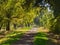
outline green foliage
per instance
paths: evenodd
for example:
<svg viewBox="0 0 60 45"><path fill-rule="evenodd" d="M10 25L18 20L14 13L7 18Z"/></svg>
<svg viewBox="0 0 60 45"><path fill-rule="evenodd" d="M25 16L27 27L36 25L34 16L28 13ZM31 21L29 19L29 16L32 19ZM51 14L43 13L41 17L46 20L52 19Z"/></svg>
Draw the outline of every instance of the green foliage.
<svg viewBox="0 0 60 45"><path fill-rule="evenodd" d="M50 29L55 33L60 33L60 23L59 25L60 19L59 21L60 17L60 8L59 3L60 5L60 0L49 0L51 1L47 0L45 1L51 4L49 5L53 6L52 7L54 11L54 19L50 20L54 23L51 23L52 25Z"/></svg>
<svg viewBox="0 0 60 45"><path fill-rule="evenodd" d="M59 15L60 15L59 11L60 12L60 9L59 8L60 8L60 6L59 6L60 3L59 0L57 1L57 0L54 0L55 1L51 0L50 2L49 0L46 0L46 2L50 3L50 4L53 10L54 10L54 14L53 11L49 12L47 11L47 8L43 7L44 9L42 9L43 8L38 6L38 3L40 3L42 0L17 0L16 2L15 0L0 0L0 30L1 28L5 28L6 30L10 30L10 26L13 25L15 29L16 27L21 26L21 27L25 27L26 26L26 27L32 26L34 24L34 20L37 16L39 19L37 23L37 25L41 25L42 24L43 26L52 30L53 29L53 30L56 30L60 28L60 26L59 26L59 20L60 18L57 17L60 17ZM43 15L40 15L43 12ZM55 22L55 20L58 20ZM51 29L51 27L54 27ZM55 15L53 16L53 15ZM52 23L52 22L54 22ZM41 10L42 9L42 10Z"/></svg>
<svg viewBox="0 0 60 45"><path fill-rule="evenodd" d="M21 32L13 32L13 33L6 35L6 37L0 40L0 45L3 45L7 44L5 45L9 44L9 45L13 42L15 42L15 41L20 39L20 37L24 34Z"/></svg>
<svg viewBox="0 0 60 45"><path fill-rule="evenodd" d="M37 8L39 7L35 7L34 9L33 5L34 7L34 1L36 0L31 1L33 0L16 0L18 1L12 0L2 0L0 3L0 8L1 6L0 11L0 16L1 14L0 18L1 16L0 20L1 20L0 26L1 28L1 24L5 26L6 28L6 30L10 30L10 26L11 24L15 25L13 24L17 25L28 26L29 25L30 26L33 22L34 17L35 18L38 13L36 12L38 11Z"/></svg>
<svg viewBox="0 0 60 45"><path fill-rule="evenodd" d="M29 30L32 28L30 27L26 28L21 28L23 29L20 28L16 30L7 32L7 35L6 33L4 37L0 39L0 45L10 45L14 42L18 40L20 40L20 39L23 35L24 34ZM3 33L2 32L2 34L3 34Z"/></svg>
<svg viewBox="0 0 60 45"><path fill-rule="evenodd" d="M52 18L51 22L52 26L51 24L50 30L54 33L59 34L60 33L60 29L59 20L59 16L58 18L53 20ZM54 23L52 23L52 22L53 22Z"/></svg>
<svg viewBox="0 0 60 45"><path fill-rule="evenodd" d="M47 45L48 39L49 38L47 38L45 33L37 33L35 37L34 44L35 45Z"/></svg>
<svg viewBox="0 0 60 45"><path fill-rule="evenodd" d="M41 23L44 27L49 29L50 28L52 24L51 23L51 19L55 18L54 17L52 9L50 12L47 10L47 7L44 11L43 9L41 13L43 13L43 15L41 15L40 21Z"/></svg>

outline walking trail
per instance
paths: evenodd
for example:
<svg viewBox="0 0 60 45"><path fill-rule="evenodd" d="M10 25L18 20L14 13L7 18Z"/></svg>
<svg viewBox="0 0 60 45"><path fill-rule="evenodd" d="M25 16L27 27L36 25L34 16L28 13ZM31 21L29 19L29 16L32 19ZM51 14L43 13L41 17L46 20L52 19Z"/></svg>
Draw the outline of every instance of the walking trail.
<svg viewBox="0 0 60 45"><path fill-rule="evenodd" d="M20 40L17 41L10 45L34 45L34 38L37 33L38 28L32 28L32 29L26 32L20 39ZM50 32L44 29L43 29L39 31L47 33L47 38L49 39L49 40L47 44L50 45L60 45L60 35L57 35L50 33L47 32Z"/></svg>
<svg viewBox="0 0 60 45"><path fill-rule="evenodd" d="M17 41L10 45L35 45L33 43L34 39L34 35L35 36L37 32L37 28L32 28L32 29L25 33L20 40Z"/></svg>

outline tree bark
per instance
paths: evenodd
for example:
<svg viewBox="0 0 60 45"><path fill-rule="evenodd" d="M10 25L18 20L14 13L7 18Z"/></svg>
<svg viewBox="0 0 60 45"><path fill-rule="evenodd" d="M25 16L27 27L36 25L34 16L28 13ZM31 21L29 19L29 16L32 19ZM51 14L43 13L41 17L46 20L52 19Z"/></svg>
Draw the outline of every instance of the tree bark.
<svg viewBox="0 0 60 45"><path fill-rule="evenodd" d="M7 31L10 31L10 21L7 21L6 28Z"/></svg>
<svg viewBox="0 0 60 45"><path fill-rule="evenodd" d="M3 25L4 24L0 24L0 31L1 29Z"/></svg>
<svg viewBox="0 0 60 45"><path fill-rule="evenodd" d="M14 25L14 29L17 29L17 25L15 23Z"/></svg>

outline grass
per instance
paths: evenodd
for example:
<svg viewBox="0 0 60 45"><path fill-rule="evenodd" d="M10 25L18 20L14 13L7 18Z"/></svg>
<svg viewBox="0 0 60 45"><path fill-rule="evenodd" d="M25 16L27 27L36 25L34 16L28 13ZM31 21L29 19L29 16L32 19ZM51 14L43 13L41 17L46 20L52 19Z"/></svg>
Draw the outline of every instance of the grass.
<svg viewBox="0 0 60 45"><path fill-rule="evenodd" d="M40 27L39 29L38 27L38 32L35 37L34 40L34 45L57 45L55 44L60 45L59 39L60 39L59 35L55 34L51 33L53 32L47 33L50 31L47 29L42 28L44 27Z"/></svg>
<svg viewBox="0 0 60 45"><path fill-rule="evenodd" d="M4 38L0 39L0 45L9 45L16 41L20 39L23 34L30 29L32 28L21 28L23 29L20 28L18 29L13 31L7 34L6 34Z"/></svg>
<svg viewBox="0 0 60 45"><path fill-rule="evenodd" d="M45 33L50 31L46 29L45 29L42 27L38 28L38 29L37 33L38 32L35 37L34 40L34 45L47 45L48 41L47 33Z"/></svg>
<svg viewBox="0 0 60 45"><path fill-rule="evenodd" d="M49 29L43 27L39 27L41 28L38 28L38 32L49 32Z"/></svg>
<svg viewBox="0 0 60 45"><path fill-rule="evenodd" d="M48 39L46 36L46 34L42 32L40 32L36 34L34 42L34 45L47 45Z"/></svg>
<svg viewBox="0 0 60 45"><path fill-rule="evenodd" d="M15 31L27 32L26 31L31 29L33 27L25 27L23 28L19 28Z"/></svg>
<svg viewBox="0 0 60 45"><path fill-rule="evenodd" d="M19 38L24 34L22 32L18 32L14 31L15 32L11 32L11 33L6 35L4 38L0 39L0 45L9 45L13 42L17 40L19 40Z"/></svg>

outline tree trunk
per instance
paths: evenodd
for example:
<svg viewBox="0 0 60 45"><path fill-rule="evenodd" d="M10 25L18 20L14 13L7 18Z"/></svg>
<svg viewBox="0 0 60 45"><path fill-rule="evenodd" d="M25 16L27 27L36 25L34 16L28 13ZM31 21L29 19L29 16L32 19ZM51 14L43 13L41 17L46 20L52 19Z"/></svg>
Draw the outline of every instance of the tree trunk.
<svg viewBox="0 0 60 45"><path fill-rule="evenodd" d="M15 23L14 25L14 29L17 29L17 25Z"/></svg>
<svg viewBox="0 0 60 45"><path fill-rule="evenodd" d="M0 24L0 31L1 29L3 25L4 24Z"/></svg>
<svg viewBox="0 0 60 45"><path fill-rule="evenodd" d="M6 28L7 31L10 31L10 21L7 21Z"/></svg>
<svg viewBox="0 0 60 45"><path fill-rule="evenodd" d="M1 24L0 29L1 31L2 26Z"/></svg>

